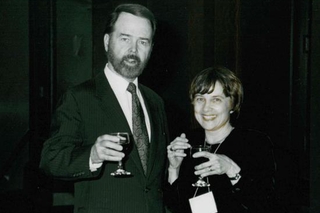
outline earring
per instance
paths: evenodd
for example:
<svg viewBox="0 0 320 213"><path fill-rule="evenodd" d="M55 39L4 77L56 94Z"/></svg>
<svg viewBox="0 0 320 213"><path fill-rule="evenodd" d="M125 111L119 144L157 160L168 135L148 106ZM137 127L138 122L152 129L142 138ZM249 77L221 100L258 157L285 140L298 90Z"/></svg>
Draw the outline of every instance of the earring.
<svg viewBox="0 0 320 213"><path fill-rule="evenodd" d="M235 111L233 111L231 109L230 114L231 114Z"/></svg>

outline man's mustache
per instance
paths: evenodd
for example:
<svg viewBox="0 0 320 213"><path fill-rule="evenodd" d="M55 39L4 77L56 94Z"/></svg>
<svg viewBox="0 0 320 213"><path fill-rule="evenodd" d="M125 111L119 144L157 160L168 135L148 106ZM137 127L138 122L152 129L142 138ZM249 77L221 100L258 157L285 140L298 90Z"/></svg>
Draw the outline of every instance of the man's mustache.
<svg viewBox="0 0 320 213"><path fill-rule="evenodd" d="M127 55L123 57L123 62L125 60L132 59L137 61L139 65L141 62L140 58L136 55L132 54L128 54L130 55Z"/></svg>

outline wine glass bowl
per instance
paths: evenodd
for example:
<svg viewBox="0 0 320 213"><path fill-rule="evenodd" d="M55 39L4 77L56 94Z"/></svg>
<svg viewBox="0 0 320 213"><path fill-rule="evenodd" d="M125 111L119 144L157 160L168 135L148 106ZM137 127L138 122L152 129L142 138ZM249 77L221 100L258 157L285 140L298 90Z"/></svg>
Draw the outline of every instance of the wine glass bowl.
<svg viewBox="0 0 320 213"><path fill-rule="evenodd" d="M131 140L130 139L129 133L125 132L117 132L115 133L114 133L109 134L115 136L119 137L120 140L118 142L123 148L122 152L125 152L129 150ZM116 170L110 174L113 176L130 176L131 174L131 172L125 170L123 164L122 160L121 159L118 163L118 165L117 170Z"/></svg>
<svg viewBox="0 0 320 213"><path fill-rule="evenodd" d="M190 153L191 161L194 167L203 163L207 161L208 161L208 159L204 157L194 158L193 159L192 155L198 152L200 152L205 151L210 152L210 148L209 146L201 145L195 145L190 148ZM194 187L209 187L210 185L210 183L208 183L205 181L204 181L202 176L198 176L198 180L194 183L191 185Z"/></svg>

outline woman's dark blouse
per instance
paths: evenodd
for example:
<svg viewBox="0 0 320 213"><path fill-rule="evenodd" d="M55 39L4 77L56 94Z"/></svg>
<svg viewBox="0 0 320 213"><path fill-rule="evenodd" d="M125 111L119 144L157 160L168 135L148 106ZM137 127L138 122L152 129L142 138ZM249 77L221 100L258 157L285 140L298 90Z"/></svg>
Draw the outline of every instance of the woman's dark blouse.
<svg viewBox="0 0 320 213"><path fill-rule="evenodd" d="M219 148L216 153L226 155L236 163L241 169L240 173L242 178L233 186L226 174L209 176L210 188L214 195L217 207L219 213L239 213L246 212L259 213L274 212L275 203L274 202L274 183L275 163L272 148L272 144L268 136L258 131L235 128L224 141ZM181 166L179 177L172 185L168 183L164 190L166 202L170 210L174 213L186 213L191 212L188 199L193 197L196 188L190 185L198 179L194 174L194 169L190 161L189 154L184 160ZM203 130L201 130L186 134L190 144L203 144L205 135ZM208 188L200 188L197 195L207 192ZM215 152L214 147L210 152Z"/></svg>

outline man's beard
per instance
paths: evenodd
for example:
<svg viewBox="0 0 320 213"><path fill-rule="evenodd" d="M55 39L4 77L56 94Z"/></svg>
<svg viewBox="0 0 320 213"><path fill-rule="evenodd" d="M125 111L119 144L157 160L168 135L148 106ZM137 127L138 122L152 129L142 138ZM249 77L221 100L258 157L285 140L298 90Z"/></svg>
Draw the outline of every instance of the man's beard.
<svg viewBox="0 0 320 213"><path fill-rule="evenodd" d="M108 62L112 64L114 70L122 76L129 79L134 79L139 76L143 71L146 65L148 60L147 60L143 62L141 60L138 56L134 54L130 54L126 55L121 58L118 58L114 53L113 49L109 47L109 51L107 52ZM135 60L136 64L131 66L126 63L125 61L129 61L131 60Z"/></svg>

